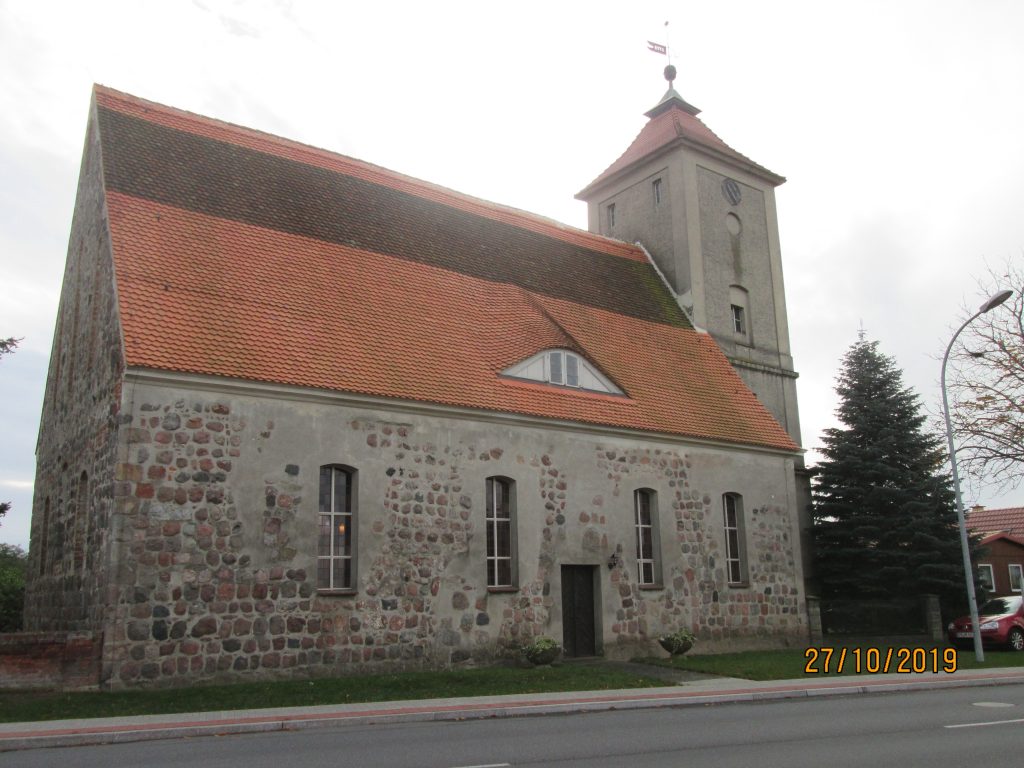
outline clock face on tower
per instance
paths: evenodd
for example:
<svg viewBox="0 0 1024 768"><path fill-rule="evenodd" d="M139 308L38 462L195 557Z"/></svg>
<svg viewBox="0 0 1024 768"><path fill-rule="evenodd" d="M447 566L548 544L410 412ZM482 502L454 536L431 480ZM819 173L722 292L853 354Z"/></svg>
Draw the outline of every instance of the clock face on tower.
<svg viewBox="0 0 1024 768"><path fill-rule="evenodd" d="M739 184L731 178L727 178L722 183L722 194L729 203L734 206L739 204L741 200L741 192Z"/></svg>

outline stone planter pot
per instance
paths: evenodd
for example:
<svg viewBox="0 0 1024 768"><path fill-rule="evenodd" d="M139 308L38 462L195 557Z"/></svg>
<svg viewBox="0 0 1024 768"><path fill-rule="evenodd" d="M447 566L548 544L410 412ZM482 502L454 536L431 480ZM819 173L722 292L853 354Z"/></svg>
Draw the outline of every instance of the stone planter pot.
<svg viewBox="0 0 1024 768"><path fill-rule="evenodd" d="M689 651L693 646L693 641L687 641L681 644L675 644L668 639L669 638L658 638L658 642L664 650L674 656L677 655L682 655Z"/></svg>

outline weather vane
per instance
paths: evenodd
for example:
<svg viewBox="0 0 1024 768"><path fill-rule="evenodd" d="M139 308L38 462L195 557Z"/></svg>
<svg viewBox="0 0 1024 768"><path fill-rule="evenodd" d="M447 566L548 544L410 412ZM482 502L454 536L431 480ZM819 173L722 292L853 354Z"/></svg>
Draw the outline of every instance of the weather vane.
<svg viewBox="0 0 1024 768"><path fill-rule="evenodd" d="M669 21L664 22L665 32L665 44L661 44L653 41L647 40L649 50L667 57L668 63L665 69L665 76L671 85L675 78L676 74L676 70L671 61L671 52L669 34Z"/></svg>

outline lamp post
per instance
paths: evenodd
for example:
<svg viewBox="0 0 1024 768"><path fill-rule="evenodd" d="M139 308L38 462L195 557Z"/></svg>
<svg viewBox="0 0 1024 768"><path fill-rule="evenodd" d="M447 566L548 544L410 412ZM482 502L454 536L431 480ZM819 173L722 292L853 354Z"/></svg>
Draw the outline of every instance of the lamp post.
<svg viewBox="0 0 1024 768"><path fill-rule="evenodd" d="M976 313L963 323L953 336L944 354L941 372L941 386L946 429L955 495L960 537L973 636L975 655L978 662L985 661L980 632L978 609L963 506L960 487L954 442L946 388L946 367L951 349L959 334L976 318L1000 305L1012 296L1012 290L1004 290L989 298Z"/></svg>

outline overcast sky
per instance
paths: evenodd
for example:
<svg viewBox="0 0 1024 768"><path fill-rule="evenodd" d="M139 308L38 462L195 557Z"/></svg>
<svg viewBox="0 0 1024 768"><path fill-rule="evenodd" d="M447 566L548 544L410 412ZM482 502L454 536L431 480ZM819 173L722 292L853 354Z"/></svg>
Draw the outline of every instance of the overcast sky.
<svg viewBox="0 0 1024 768"><path fill-rule="evenodd" d="M665 90L663 57L647 51L646 40L664 41L667 18L680 95L703 110L700 118L728 144L789 180L776 193L803 434L811 463L823 429L835 425L834 379L840 359L861 328L897 361L929 410L937 413L939 360L962 308L983 302L975 281L991 266L1024 258L1024 2L1009 0L831 3L811 0L648 2L332 2L217 0L60 2L0 0L0 337L24 337L18 352L0 361L0 498L15 503L0 529L0 540L28 547L36 437L92 85L96 82L160 102L343 153L484 198L586 227L585 205L572 197L626 149ZM1001 496L986 488L969 489L965 501L995 506L1024 506L1024 488Z"/></svg>

